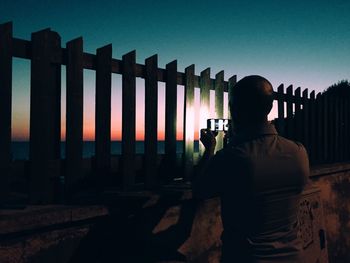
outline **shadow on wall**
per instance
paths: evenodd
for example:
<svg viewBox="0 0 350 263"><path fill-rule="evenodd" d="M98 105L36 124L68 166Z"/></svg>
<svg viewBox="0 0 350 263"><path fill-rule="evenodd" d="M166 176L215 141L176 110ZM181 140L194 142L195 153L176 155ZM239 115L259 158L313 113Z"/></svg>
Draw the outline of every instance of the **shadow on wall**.
<svg viewBox="0 0 350 263"><path fill-rule="evenodd" d="M177 251L180 247L190 236L197 205L194 200L181 200L181 196L171 197L162 196L156 200L156 204L144 204L146 200L137 200L124 204L122 208L118 205L109 205L110 216L102 220L91 228L90 232L81 242L79 247L71 259L70 263L81 262L121 262L125 263L132 262L142 262L147 263L163 261L186 261L186 256ZM163 230L161 221L168 220L168 222L163 222L163 225L169 224L169 218L172 222L174 217L178 216L176 222ZM173 206L173 210L168 208Z"/></svg>

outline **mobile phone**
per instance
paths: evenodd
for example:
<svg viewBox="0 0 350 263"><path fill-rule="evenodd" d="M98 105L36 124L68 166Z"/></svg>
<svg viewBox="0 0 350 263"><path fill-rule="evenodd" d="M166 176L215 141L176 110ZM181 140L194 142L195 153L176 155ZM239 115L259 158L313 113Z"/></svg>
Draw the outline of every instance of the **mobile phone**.
<svg viewBox="0 0 350 263"><path fill-rule="evenodd" d="M216 132L222 131L227 132L229 129L230 123L230 119L207 119L207 129L211 131Z"/></svg>

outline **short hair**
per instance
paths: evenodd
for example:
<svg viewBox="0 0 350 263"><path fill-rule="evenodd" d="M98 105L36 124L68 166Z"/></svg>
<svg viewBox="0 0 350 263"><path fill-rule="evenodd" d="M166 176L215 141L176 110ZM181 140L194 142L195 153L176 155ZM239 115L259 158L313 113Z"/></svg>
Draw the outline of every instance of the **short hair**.
<svg viewBox="0 0 350 263"><path fill-rule="evenodd" d="M255 75L245 77L236 83L233 88L229 99L230 101L230 109L232 118L237 121L244 122L258 122L264 120L272 109L273 101L273 88L271 83L265 78L261 76Z"/></svg>

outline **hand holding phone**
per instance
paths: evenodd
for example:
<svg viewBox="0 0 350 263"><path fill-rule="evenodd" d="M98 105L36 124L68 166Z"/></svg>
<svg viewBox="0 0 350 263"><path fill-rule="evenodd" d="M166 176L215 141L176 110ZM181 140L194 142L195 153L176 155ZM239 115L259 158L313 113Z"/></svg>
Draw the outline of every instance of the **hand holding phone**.
<svg viewBox="0 0 350 263"><path fill-rule="evenodd" d="M216 144L216 138L215 138L218 133L214 131L210 131L209 129L201 129L200 132L200 140L201 142L204 146L206 150L207 151L211 154L213 154L215 150Z"/></svg>

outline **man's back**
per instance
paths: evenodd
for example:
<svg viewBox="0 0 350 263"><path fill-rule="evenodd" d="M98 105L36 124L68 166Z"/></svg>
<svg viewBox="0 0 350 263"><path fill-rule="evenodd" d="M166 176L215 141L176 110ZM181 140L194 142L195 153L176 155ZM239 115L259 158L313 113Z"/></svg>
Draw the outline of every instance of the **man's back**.
<svg viewBox="0 0 350 263"><path fill-rule="evenodd" d="M208 186L202 185L202 189L215 191L221 196L222 208L222 218L224 229L223 238L223 262L236 262L239 257L244 257L244 262L299 262L300 252L300 244L296 236L297 230L297 220L296 216L299 197L307 179L309 171L307 153L302 145L278 136L276 131L272 125L268 124L258 130L253 132L248 135L238 136L223 150L219 152L213 157L208 166L205 175L200 179L204 184L206 179Z"/></svg>

